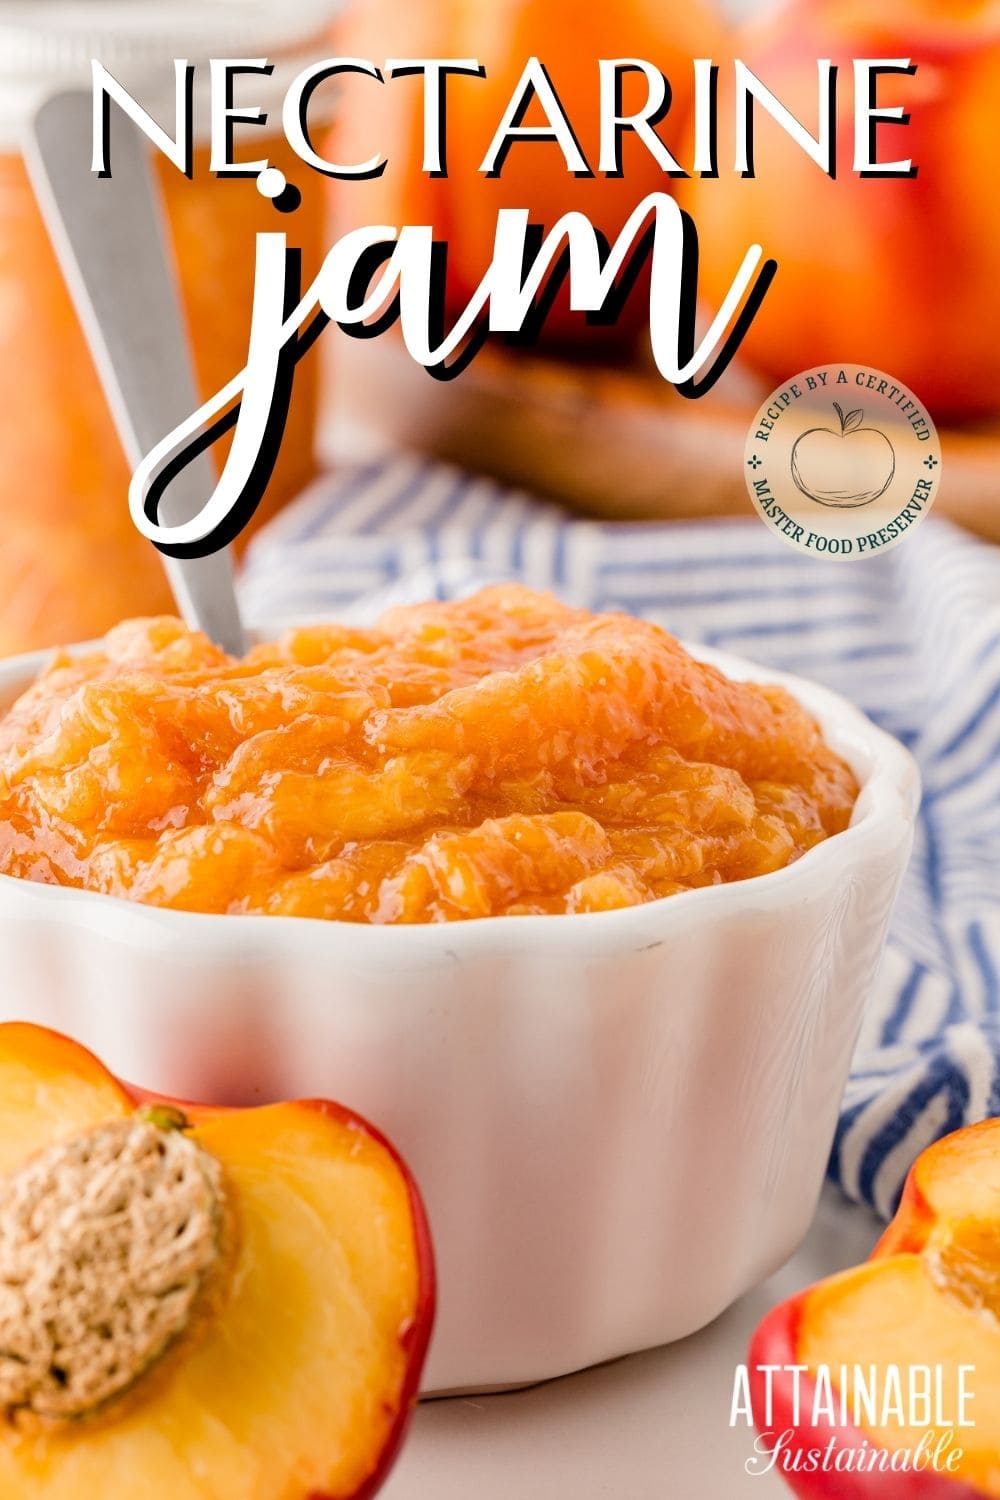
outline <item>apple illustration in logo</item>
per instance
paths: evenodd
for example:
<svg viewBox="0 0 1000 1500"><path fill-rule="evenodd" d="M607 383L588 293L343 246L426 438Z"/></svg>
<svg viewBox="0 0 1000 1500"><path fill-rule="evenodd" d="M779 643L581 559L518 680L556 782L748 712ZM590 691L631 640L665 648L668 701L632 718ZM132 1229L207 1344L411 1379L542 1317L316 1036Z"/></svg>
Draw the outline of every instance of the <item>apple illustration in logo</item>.
<svg viewBox="0 0 1000 1500"><path fill-rule="evenodd" d="M869 504L883 494L893 479L895 468L895 452L887 436L878 429L862 426L864 414L862 409L856 409L845 414L838 402L833 402L840 424L840 430L822 427L811 428L800 435L794 445L791 458L792 477L799 490L817 503L836 508L856 508Z"/></svg>

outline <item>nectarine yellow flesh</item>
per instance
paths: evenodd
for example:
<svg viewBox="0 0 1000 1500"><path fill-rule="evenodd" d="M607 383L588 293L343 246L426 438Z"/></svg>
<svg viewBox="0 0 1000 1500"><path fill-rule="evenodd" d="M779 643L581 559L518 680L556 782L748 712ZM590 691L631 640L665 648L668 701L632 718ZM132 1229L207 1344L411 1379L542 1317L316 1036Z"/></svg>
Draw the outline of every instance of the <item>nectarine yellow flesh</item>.
<svg viewBox="0 0 1000 1500"><path fill-rule="evenodd" d="M947 1221L938 1228L924 1254L933 1278L943 1292L970 1307L1000 1319L1000 1220L969 1217L955 1221ZM1000 1320L996 1328L1000 1333Z"/></svg>
<svg viewBox="0 0 1000 1500"><path fill-rule="evenodd" d="M884 1391L887 1367L897 1365L905 1385L913 1365L942 1366L945 1398L956 1391L959 1365L975 1367L966 1380L972 1396L966 1414L976 1425L954 1430L954 1442L963 1449L959 1478L987 1495L1000 1497L1000 1321L943 1290L924 1255L902 1254L869 1262L818 1284L804 1299L797 1343L797 1357L812 1369L829 1365L835 1384L842 1365L849 1372L846 1384L851 1400L851 1370L876 1365L881 1375L876 1388ZM891 1450L918 1447L926 1428L902 1426L893 1420L885 1427L861 1424L873 1442Z"/></svg>
<svg viewBox="0 0 1000 1500"><path fill-rule="evenodd" d="M1000 1221L1000 1119L990 1119L972 1125L931 1145L920 1155L910 1172L898 1210L873 1252L873 1258L922 1250L941 1222L968 1219Z"/></svg>
<svg viewBox="0 0 1000 1500"><path fill-rule="evenodd" d="M975 1216L1000 1219L1000 1120L992 1119L972 1126L933 1145L918 1159L913 1175L916 1187L937 1219L955 1219Z"/></svg>
<svg viewBox="0 0 1000 1500"><path fill-rule="evenodd" d="M98 1500L141 1495L142 1500L298 1500L355 1495L379 1464L406 1392L409 1363L407 1338L419 1308L422 1275L408 1181L386 1145L328 1106L298 1103L238 1111L189 1110L195 1139L221 1162L236 1211L239 1241L231 1282L220 1307L181 1356L98 1422L58 1433L6 1431L0 1438L0 1493L4 1500ZM0 1138L7 1170L38 1147L136 1107L126 1092L89 1054L44 1032L26 1040L45 1057L25 1058L24 1028L0 1028Z"/></svg>
<svg viewBox="0 0 1000 1500"><path fill-rule="evenodd" d="M0 1172L6 1173L22 1165L26 1156L106 1120L130 1113L136 1107L125 1089L97 1059L81 1047L59 1034L26 1024L0 1024Z"/></svg>

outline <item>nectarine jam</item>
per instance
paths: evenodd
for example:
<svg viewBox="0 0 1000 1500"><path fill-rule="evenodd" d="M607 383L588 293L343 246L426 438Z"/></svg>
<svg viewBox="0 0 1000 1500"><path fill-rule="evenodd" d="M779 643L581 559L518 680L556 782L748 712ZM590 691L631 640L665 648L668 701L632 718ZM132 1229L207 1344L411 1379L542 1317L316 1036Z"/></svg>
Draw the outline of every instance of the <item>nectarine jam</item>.
<svg viewBox="0 0 1000 1500"><path fill-rule="evenodd" d="M780 869L847 825L858 788L852 774L799 704L780 688L737 682L695 660L662 628L624 615L593 615L514 585L487 589L467 600L392 609L370 630L330 624L298 629L236 661L171 618L130 621L111 631L101 651L56 659L0 722L0 872L30 880L85 888L156 905L206 912L284 914L382 924L605 910Z"/></svg>

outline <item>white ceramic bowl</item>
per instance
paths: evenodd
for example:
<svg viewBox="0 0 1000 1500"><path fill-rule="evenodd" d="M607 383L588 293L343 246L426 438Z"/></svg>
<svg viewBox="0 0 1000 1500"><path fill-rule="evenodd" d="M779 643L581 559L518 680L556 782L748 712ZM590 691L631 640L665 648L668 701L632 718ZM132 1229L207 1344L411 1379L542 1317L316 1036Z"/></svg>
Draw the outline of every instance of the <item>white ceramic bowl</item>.
<svg viewBox="0 0 1000 1500"><path fill-rule="evenodd" d="M598 914L498 919L390 929L304 919L192 915L0 877L1 1018L42 1022L80 1038L126 1079L187 1099L234 1103L318 1094L337 1098L368 1116L393 1138L421 1182L435 1236L441 1285L439 1320L426 1375L427 1390L492 1387L535 1381L690 1334L791 1254L813 1215L860 1020L910 846L919 781L910 755L847 703L824 690L716 653L695 650L732 676L781 681L811 710L863 785L851 826L784 870L748 881L684 893L640 907ZM9 703L45 658L0 663L0 704Z"/></svg>

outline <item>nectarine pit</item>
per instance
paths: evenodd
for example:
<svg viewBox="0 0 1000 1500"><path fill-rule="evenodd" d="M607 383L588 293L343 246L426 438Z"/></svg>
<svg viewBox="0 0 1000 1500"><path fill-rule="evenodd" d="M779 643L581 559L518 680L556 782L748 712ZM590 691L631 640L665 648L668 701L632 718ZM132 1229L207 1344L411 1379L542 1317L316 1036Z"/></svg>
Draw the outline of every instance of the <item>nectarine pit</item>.
<svg viewBox="0 0 1000 1500"><path fill-rule="evenodd" d="M172 1349L192 1333L224 1280L231 1223L220 1163L184 1132L188 1121L173 1106L155 1105L128 1117L109 1121L43 1150L0 1182L0 1409L14 1425L60 1426L94 1415L129 1394Z"/></svg>

